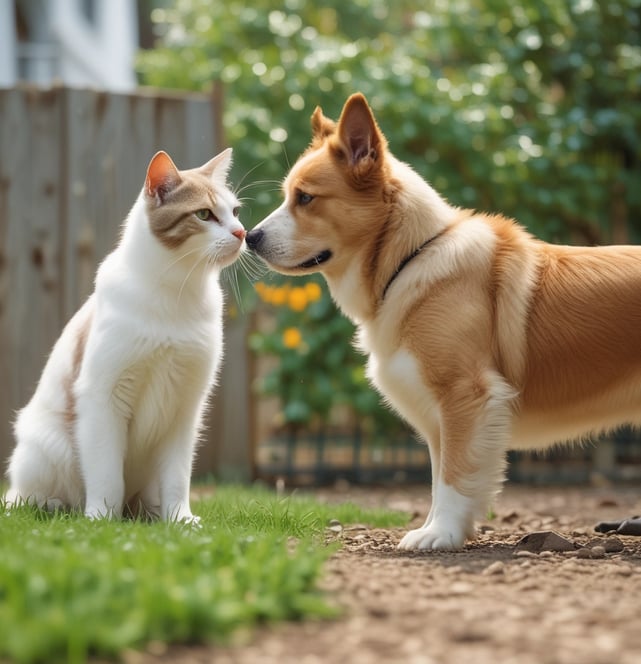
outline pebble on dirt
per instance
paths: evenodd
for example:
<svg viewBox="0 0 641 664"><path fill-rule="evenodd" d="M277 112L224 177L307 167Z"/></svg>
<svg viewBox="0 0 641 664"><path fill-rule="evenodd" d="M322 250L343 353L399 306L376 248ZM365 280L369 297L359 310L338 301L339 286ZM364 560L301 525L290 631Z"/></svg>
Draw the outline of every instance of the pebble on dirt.
<svg viewBox="0 0 641 664"><path fill-rule="evenodd" d="M537 554L543 551L555 551L559 552L568 551L573 551L577 548L575 543L553 531L538 531L526 535L519 540L516 545L517 552L524 551Z"/></svg>

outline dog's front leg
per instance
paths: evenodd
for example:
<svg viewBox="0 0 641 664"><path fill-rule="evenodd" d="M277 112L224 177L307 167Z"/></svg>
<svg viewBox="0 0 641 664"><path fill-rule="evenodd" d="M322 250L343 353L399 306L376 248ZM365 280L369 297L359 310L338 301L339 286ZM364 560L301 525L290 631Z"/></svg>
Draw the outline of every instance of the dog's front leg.
<svg viewBox="0 0 641 664"><path fill-rule="evenodd" d="M431 486L432 490L430 510L422 529L428 528L434 516L434 507L437 503L436 494L438 484L440 468L440 433L438 430L429 436L426 441L428 446L430 459L431 477Z"/></svg>
<svg viewBox="0 0 641 664"><path fill-rule="evenodd" d="M432 507L425 523L421 528L408 532L399 544L400 549L452 549L461 547L466 539L474 534L474 517L483 512L500 487L505 463L504 456L509 443L514 392L499 375L492 371L478 376L456 381L442 400L440 416L441 428L439 443L430 442L430 450L433 455ZM438 447L440 454L433 454Z"/></svg>

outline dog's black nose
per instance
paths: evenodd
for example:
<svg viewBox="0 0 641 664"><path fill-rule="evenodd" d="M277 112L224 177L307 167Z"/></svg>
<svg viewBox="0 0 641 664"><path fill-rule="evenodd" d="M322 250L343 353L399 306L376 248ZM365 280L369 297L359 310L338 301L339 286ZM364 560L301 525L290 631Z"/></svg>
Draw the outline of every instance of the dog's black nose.
<svg viewBox="0 0 641 664"><path fill-rule="evenodd" d="M248 247L252 250L256 250L262 241L264 237L264 231L261 229L253 229L247 233L245 240Z"/></svg>

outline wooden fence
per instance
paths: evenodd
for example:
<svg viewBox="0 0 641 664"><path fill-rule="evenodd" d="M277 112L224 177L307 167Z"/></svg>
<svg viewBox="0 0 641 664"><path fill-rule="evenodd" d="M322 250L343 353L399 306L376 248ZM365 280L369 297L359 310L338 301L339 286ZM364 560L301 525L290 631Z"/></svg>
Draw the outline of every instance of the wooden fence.
<svg viewBox="0 0 641 664"><path fill-rule="evenodd" d="M0 479L3 474L4 462L14 445L10 427L17 409L28 401L52 346L65 323L92 290L96 266L115 245L122 222L141 189L148 160L159 148L167 151L180 168L202 165L221 148L219 96L177 95L147 91L126 95L64 88L40 89L22 87L0 90ZM227 318L226 365L211 410L206 436L195 471L243 479L252 473L248 412L248 364L245 339L245 321L241 318Z"/></svg>

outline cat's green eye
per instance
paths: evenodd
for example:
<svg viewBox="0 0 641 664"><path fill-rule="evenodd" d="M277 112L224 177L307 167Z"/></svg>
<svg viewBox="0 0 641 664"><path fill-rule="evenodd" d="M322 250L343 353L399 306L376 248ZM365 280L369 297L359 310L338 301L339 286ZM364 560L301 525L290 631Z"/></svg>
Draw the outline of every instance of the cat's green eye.
<svg viewBox="0 0 641 664"><path fill-rule="evenodd" d="M202 221L213 221L218 222L218 218L214 215L212 211L208 209L200 209L195 212L195 216Z"/></svg>

